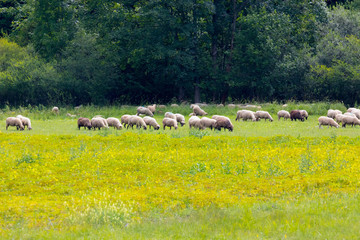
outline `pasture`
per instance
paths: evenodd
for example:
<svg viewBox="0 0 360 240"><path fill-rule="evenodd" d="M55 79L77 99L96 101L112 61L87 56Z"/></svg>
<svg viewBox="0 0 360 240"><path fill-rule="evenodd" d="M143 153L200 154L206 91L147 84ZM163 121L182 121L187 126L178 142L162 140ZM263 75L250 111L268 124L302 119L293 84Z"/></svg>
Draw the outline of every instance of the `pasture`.
<svg viewBox="0 0 360 240"><path fill-rule="evenodd" d="M3 122L0 127L0 203L0 233L3 238L18 239L38 238L53 239L95 238L112 239L172 239L176 238L205 239L305 239L352 239L359 235L359 202L360 152L360 128L318 128L317 118L329 108L346 110L341 104L301 104L289 103L288 109L306 109L310 115L309 120L304 122L278 121L275 113L282 108L278 103L261 106L272 114L275 122L235 122L237 108L203 107L210 115L217 114L228 116L234 125L234 131L189 130L188 125L175 130L106 129L99 131L77 130L76 121L65 116L67 112L89 118L98 114L108 117L119 117L124 114L136 114L136 107L83 107L76 112L70 108L60 108L61 114L53 115L48 108L33 108L3 109L0 118ZM18 114L29 117L32 121L33 131L16 131L14 127L5 131L5 118ZM169 111L183 113L187 120L191 109L187 106L172 108L168 106L156 112L155 117L160 125L164 112Z"/></svg>

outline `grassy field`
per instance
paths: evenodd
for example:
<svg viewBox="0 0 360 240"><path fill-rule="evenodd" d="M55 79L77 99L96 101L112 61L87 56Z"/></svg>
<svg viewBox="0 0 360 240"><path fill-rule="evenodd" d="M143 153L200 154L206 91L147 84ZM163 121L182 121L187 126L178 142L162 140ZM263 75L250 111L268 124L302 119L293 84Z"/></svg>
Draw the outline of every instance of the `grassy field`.
<svg viewBox="0 0 360 240"><path fill-rule="evenodd" d="M203 107L210 115L219 114L229 116L234 124L234 132L189 130L187 125L177 130L140 130L134 129L90 131L77 129L76 120L67 118L66 112L85 117L101 114L105 117L119 117L124 114L134 114L137 107L85 107L76 112L70 108L62 108L59 116L53 115L48 108L33 108L3 109L0 118L4 123L0 127L0 233L2 238L19 239L232 239L353 239L359 236L359 206L360 148L360 128L318 128L317 117L326 114L327 108L346 110L341 104L299 104L289 103L289 109L306 109L310 115L309 120L304 122L278 121L234 122L237 109L211 107ZM32 118L33 131L5 130L5 119L18 114ZM159 111L155 116L160 124L164 111L179 112L187 116L192 110L187 106L174 109L168 107ZM268 104L261 106L275 117L282 105Z"/></svg>

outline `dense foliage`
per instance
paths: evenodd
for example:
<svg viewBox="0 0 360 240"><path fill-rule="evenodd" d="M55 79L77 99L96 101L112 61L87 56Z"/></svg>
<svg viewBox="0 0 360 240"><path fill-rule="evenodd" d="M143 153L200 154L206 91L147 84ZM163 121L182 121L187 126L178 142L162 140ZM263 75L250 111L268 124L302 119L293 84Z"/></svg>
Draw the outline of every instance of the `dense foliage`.
<svg viewBox="0 0 360 240"><path fill-rule="evenodd" d="M89 0L5 0L0 5L0 25L2 38L0 42L0 105L57 104L106 104L115 102L141 104L147 102L167 102L188 100L214 102L246 101L251 100L265 101L304 100L339 100L350 106L360 101L358 92L360 88L360 34L360 1L339 1L309 0L293 1L192 0L167 1L151 0L144 1Z"/></svg>

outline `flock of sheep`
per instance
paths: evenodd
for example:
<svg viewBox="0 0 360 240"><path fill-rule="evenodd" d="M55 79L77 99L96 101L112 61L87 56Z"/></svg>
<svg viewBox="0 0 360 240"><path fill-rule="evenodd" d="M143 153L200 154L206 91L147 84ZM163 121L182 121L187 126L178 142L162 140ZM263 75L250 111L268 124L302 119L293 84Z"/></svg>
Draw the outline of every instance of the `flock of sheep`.
<svg viewBox="0 0 360 240"><path fill-rule="evenodd" d="M152 127L156 130L160 129L160 126L153 116L156 110L156 104L145 107L138 107L136 115L123 115L121 119L110 117L106 119L99 115L96 116L91 119L80 117L77 122L79 131L81 127L95 130L98 129L113 127L119 129L132 127L147 129ZM228 117L217 115L212 116L212 118L204 117L207 113L196 104L192 104L191 107L193 110L188 121L189 128L195 128L202 130L207 128L221 130L221 129L233 131L233 125ZM347 125L360 125L360 109L353 108L349 108L346 113L342 114L342 112L338 110L328 110L327 116L322 116L318 118L320 129L322 125L339 128L341 122L343 128ZM274 120L269 113L265 111L258 111L254 112L249 110L238 110L235 121L244 120L258 121L261 119L272 121ZM166 112L163 121L162 119L163 130L167 127L177 129L179 124L184 127L185 123L185 118L182 114L176 113ZM24 130L26 126L30 130L32 129L31 122L29 118L19 115L15 117L10 117L6 119L6 131L9 126L14 126L19 130ZM308 119L308 114L306 110L294 110L290 112L281 109L277 114L279 121L282 117L285 121L287 119L304 121ZM59 107L53 107L52 112L59 114ZM140 115L147 115L144 117L140 117ZM198 117L202 115L202 119Z"/></svg>

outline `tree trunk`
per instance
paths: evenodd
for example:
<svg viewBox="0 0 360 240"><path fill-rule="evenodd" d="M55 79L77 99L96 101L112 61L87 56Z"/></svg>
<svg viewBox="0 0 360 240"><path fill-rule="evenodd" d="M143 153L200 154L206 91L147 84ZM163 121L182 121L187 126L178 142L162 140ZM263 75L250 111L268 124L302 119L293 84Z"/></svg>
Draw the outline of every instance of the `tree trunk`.
<svg viewBox="0 0 360 240"><path fill-rule="evenodd" d="M179 89L178 98L179 102L183 101L184 97L184 90L182 86L180 86Z"/></svg>

